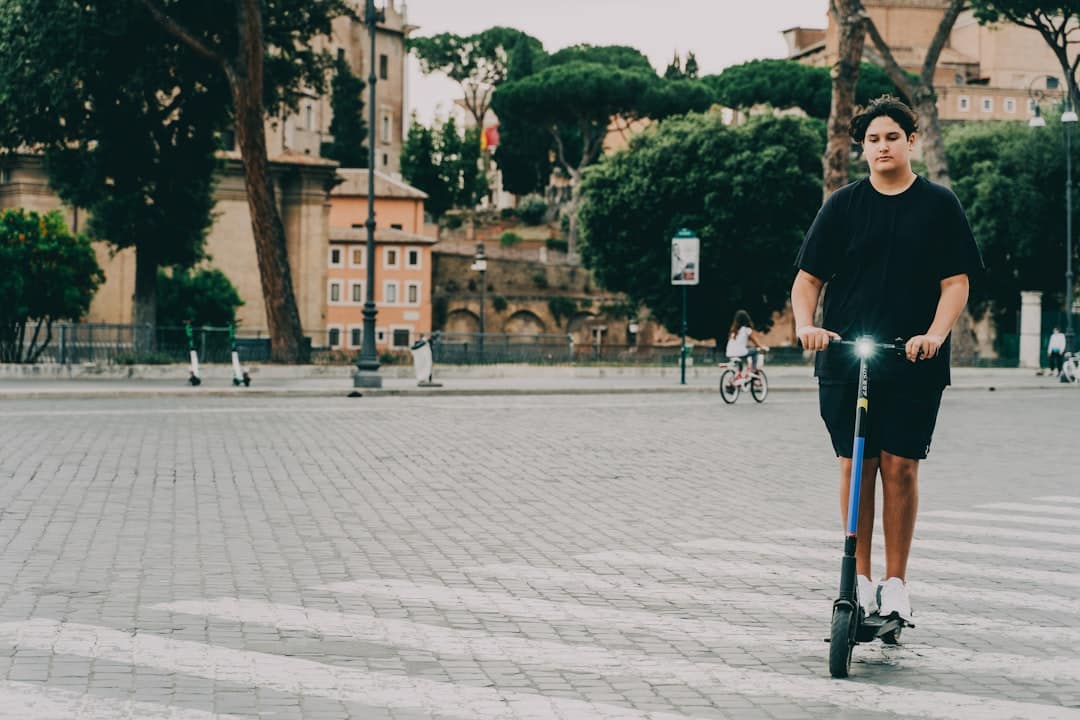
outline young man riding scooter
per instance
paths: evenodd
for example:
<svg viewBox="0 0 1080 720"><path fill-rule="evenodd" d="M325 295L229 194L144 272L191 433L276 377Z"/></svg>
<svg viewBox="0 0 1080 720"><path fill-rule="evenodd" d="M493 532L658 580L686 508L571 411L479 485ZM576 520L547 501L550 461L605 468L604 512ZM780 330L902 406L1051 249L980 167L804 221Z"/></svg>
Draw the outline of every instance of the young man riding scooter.
<svg viewBox="0 0 1080 720"><path fill-rule="evenodd" d="M878 97L851 120L850 135L862 148L870 176L839 189L826 200L806 236L796 262L798 270L791 293L797 335L804 348L815 351L820 411L840 462L842 515L846 526L859 362L848 346L829 343L834 339L870 336L883 343L903 338L905 357L882 354L874 358L871 382L874 405L867 430L857 528L856 563L859 600L868 614L894 615L910 623L912 614L907 584L907 567L917 514L919 463L929 452L943 390L950 382L950 332L968 300L969 278L983 269L980 254L962 208L952 191L912 172L911 163L919 116L893 96ZM881 472L886 566L879 586L872 582L871 554L876 476ZM825 286L822 328L813 324L821 287Z"/></svg>

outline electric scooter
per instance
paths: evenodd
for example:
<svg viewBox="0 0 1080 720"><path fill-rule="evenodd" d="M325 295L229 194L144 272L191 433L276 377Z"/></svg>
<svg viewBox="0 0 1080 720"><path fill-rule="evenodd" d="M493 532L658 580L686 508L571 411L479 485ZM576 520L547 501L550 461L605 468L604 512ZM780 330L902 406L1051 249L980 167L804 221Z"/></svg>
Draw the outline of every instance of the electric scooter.
<svg viewBox="0 0 1080 720"><path fill-rule="evenodd" d="M870 337L861 337L854 341L833 340L832 344L852 346L860 361L852 463L848 502L847 524L838 598L833 604L829 656L830 675L835 678L846 678L849 672L853 648L858 643L867 643L879 638L886 644L897 645L903 627L915 627L895 614L883 618L877 613L866 616L858 597L856 575L856 545L864 447L866 434L866 422L869 412L869 378L868 361L877 351L905 353L903 340L898 339L893 343L877 343Z"/></svg>
<svg viewBox="0 0 1080 720"><path fill-rule="evenodd" d="M199 367L198 356L195 346L193 334L193 329L190 321L185 321L185 331L188 343L190 362L190 373L188 381L192 386L197 386L201 384L201 379Z"/></svg>
<svg viewBox="0 0 1080 720"><path fill-rule="evenodd" d="M251 381L250 376L247 370L241 367L239 359L238 349L235 336L235 326L230 322L229 329L229 337L231 348L231 357L233 373L232 384L237 387L242 384L246 387L250 387Z"/></svg>

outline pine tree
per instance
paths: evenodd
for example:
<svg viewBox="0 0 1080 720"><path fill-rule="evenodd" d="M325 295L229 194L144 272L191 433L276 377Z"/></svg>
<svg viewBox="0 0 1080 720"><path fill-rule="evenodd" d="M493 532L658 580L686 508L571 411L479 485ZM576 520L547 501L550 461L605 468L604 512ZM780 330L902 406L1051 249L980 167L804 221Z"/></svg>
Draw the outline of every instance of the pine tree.
<svg viewBox="0 0 1080 720"><path fill-rule="evenodd" d="M333 137L332 141L323 143L320 152L324 157L339 162L342 167L355 168L363 168L368 166L367 129L363 114L364 109L363 94L366 84L362 79L354 75L345 60L339 60L336 64L334 76L331 85L331 98L332 118L329 129Z"/></svg>
<svg viewBox="0 0 1080 720"><path fill-rule="evenodd" d="M698 78L699 72L699 66L693 51L688 51L683 72L686 79L694 79Z"/></svg>

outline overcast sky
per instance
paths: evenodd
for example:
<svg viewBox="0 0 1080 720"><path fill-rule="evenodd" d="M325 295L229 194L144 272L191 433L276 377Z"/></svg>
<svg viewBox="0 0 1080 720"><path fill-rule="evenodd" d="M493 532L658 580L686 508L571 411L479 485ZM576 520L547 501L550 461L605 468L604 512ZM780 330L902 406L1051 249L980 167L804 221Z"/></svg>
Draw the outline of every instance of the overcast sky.
<svg viewBox="0 0 1080 720"><path fill-rule="evenodd" d="M548 53L579 42L597 45L628 45L641 50L661 73L675 53L695 52L702 74L717 73L728 66L756 58L786 56L786 45L779 31L795 26L826 27L827 0L407 0L408 22L419 27L416 35L431 35L446 32L467 35L498 25L517 28L540 39ZM445 115L452 101L461 95L457 85L442 75L422 76L414 60L409 61L409 103L422 122L428 125L436 114ZM404 0L395 0L399 8Z"/></svg>

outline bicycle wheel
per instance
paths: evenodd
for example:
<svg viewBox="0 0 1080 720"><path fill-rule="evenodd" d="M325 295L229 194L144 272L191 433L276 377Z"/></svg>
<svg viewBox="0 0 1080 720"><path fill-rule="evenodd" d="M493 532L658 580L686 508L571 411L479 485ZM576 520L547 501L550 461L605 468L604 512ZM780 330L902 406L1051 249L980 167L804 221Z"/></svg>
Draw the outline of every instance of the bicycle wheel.
<svg viewBox="0 0 1080 720"><path fill-rule="evenodd" d="M830 673L833 678L844 678L848 676L855 639L852 608L839 606L834 607L832 621L829 654L829 665Z"/></svg>
<svg viewBox="0 0 1080 720"><path fill-rule="evenodd" d="M735 371L728 369L721 374L719 387L722 399L729 404L734 403L738 398L740 390L739 386L734 382L735 376Z"/></svg>
<svg viewBox="0 0 1080 720"><path fill-rule="evenodd" d="M751 394L755 401L762 404L768 395L768 382L764 371L758 371L756 376L752 378L750 385Z"/></svg>

